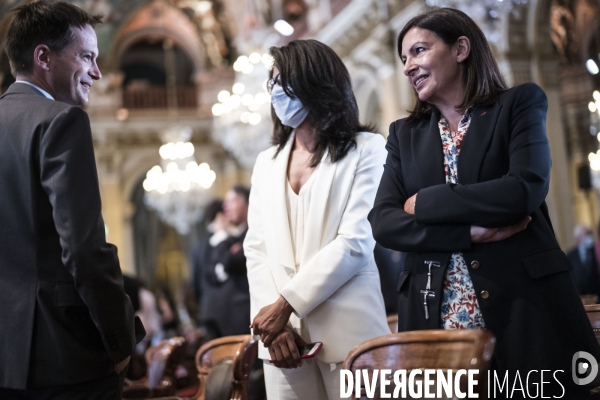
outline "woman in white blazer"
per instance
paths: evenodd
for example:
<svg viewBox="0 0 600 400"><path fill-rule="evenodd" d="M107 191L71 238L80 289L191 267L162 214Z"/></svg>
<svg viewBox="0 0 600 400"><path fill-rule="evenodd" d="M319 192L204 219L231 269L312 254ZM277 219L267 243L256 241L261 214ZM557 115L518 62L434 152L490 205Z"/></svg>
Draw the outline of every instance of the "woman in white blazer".
<svg viewBox="0 0 600 400"><path fill-rule="evenodd" d="M341 364L349 351L359 343L390 332L387 325L378 272L373 256L374 242L367 216L372 207L386 157L385 140L381 135L365 132L358 119L358 111L347 70L337 55L328 46L313 40L301 40L270 51L275 63L267 86L272 96L274 127L273 146L259 155L253 171L248 220L249 228L244 244L250 288L252 329L262 340L258 355L265 360L265 378L268 399L339 399ZM301 360L297 348L298 343L323 342L323 348L315 358Z"/></svg>

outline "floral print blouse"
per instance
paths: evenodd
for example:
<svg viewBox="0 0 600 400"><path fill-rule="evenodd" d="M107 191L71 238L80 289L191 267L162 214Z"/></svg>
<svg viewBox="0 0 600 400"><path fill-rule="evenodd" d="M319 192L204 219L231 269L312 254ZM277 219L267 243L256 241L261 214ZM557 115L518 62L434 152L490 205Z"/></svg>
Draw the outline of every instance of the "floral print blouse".
<svg viewBox="0 0 600 400"><path fill-rule="evenodd" d="M462 253L453 253L447 269L443 285L443 296L441 306L441 312L442 328L447 329L484 329L485 325L478 302L473 284L464 258ZM438 124L442 141L444 158L445 175L447 184L457 183L457 162L463 140L471 122L472 106L465 113L458 126L457 132L453 135L444 116L439 120Z"/></svg>

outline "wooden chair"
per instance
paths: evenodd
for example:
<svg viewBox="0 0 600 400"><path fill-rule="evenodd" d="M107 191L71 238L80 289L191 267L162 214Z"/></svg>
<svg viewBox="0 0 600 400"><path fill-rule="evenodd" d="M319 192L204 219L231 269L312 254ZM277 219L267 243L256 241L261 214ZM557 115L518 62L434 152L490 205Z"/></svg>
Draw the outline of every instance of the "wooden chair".
<svg viewBox="0 0 600 400"><path fill-rule="evenodd" d="M580 295L581 300L584 305L590 305L597 304L598 302L598 295L594 294L589 294L587 295Z"/></svg>
<svg viewBox="0 0 600 400"><path fill-rule="evenodd" d="M251 335L237 335L215 339L206 343L200 348L196 354L196 367L198 371L199 382L199 389L195 399L200 400L204 400L205 396L206 384L208 375L212 367L222 360L227 359L233 360L233 393L230 400L248 400L248 379L258 355L258 342L253 339Z"/></svg>
<svg viewBox="0 0 600 400"><path fill-rule="evenodd" d="M389 369L393 371L402 369L406 369L408 374L415 369L438 369L455 371L461 369L479 369L479 374L477 378L479 384L477 388L481 399L487 397L487 372L490 366L495 344L495 339L489 331L470 330L427 330L403 332L378 337L362 343L352 350L345 359L343 368L352 371L354 376L356 370ZM361 395L365 394L364 381ZM378 397L380 391L378 387L375 392ZM391 391L395 387L392 382Z"/></svg>
<svg viewBox="0 0 600 400"><path fill-rule="evenodd" d="M595 336L600 344L600 304L591 304L587 305L583 304L593 329ZM592 388L592 398L595 400L600 398L600 387Z"/></svg>
<svg viewBox="0 0 600 400"><path fill-rule="evenodd" d="M600 344L600 304L591 304L589 305L584 305L586 312L591 324L596 337Z"/></svg>
<svg viewBox="0 0 600 400"><path fill-rule="evenodd" d="M163 340L158 344L149 348L146 352L145 356L148 367L148 372L146 378L142 380L128 383L124 386L122 399L137 399L160 398L174 395L177 388L175 386L175 372L185 353L185 339L181 337L176 337L171 339Z"/></svg>
<svg viewBox="0 0 600 400"><path fill-rule="evenodd" d="M186 400L179 397L173 396L168 396L168 397L152 398L155 400Z"/></svg>
<svg viewBox="0 0 600 400"><path fill-rule="evenodd" d="M389 315L387 318L387 322L391 332L393 333L397 333L398 331L398 315Z"/></svg>

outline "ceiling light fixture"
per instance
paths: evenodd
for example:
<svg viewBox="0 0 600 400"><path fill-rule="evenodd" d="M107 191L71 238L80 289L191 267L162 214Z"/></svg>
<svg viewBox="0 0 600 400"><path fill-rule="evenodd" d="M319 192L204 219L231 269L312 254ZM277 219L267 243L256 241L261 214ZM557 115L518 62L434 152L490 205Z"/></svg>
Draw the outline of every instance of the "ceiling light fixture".
<svg viewBox="0 0 600 400"><path fill-rule="evenodd" d="M285 36L291 36L294 32L294 28L287 22L283 20L279 20L274 23L274 28L280 33Z"/></svg>

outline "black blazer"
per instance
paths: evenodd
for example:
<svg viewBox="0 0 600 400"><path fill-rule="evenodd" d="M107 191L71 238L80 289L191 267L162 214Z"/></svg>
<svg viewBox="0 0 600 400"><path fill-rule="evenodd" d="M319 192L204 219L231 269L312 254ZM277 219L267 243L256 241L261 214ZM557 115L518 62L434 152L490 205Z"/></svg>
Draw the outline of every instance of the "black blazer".
<svg viewBox="0 0 600 400"><path fill-rule="evenodd" d="M212 325L217 336L225 336L245 334L250 334L250 297L246 266L246 258L242 246L247 230L238 236L230 236L212 249L211 261L206 270L204 276L207 283L205 293L202 298L200 307L201 311L201 323ZM221 264L228 277L223 283L216 277L215 270L216 264ZM231 247L236 245L241 248L235 253L231 253Z"/></svg>
<svg viewBox="0 0 600 400"><path fill-rule="evenodd" d="M0 99L0 230L0 387L19 389L72 384L102 377L111 373L115 364L132 354L135 346L134 317L131 301L125 293L116 248L105 241L105 234L89 119L81 108L48 99L33 87L23 83L14 83Z"/></svg>
<svg viewBox="0 0 600 400"><path fill-rule="evenodd" d="M440 328L440 308L443 278L452 252L462 252L467 263L486 326L497 337L496 362L498 369L512 372L536 369L565 370L570 380L571 360L576 351L587 351L600 360L600 350L576 290L569 275L569 263L556 242L544 200L549 187L551 160L545 125L547 102L544 92L535 84L525 84L502 92L492 106L476 105L472 112L472 121L463 143L458 161L458 184L445 184L442 145L438 125L440 113L435 109L429 119L399 120L391 124L387 147L388 157L373 209L369 216L375 239L385 247L408 253L399 281L399 331ZM528 215L533 217L526 230L500 242L485 244L470 243L470 226L500 227L515 223ZM433 268L432 287L437 296L428 300L431 319L425 320L423 298L419 291L425 289L427 280L427 261L439 261L441 268ZM417 192L416 214L410 215L403 211L404 201Z"/></svg>

